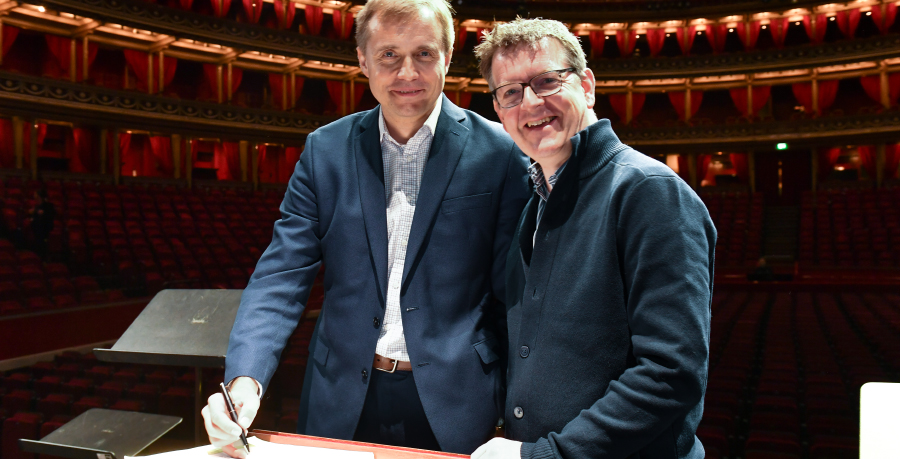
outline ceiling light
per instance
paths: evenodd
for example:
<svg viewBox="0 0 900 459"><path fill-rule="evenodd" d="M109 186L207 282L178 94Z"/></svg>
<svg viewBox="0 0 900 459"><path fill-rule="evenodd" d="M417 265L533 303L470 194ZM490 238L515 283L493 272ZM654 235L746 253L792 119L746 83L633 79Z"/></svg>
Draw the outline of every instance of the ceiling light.
<svg viewBox="0 0 900 459"><path fill-rule="evenodd" d="M39 6L38 9L38 11L42 13L46 12L46 11L45 7L41 6Z"/></svg>

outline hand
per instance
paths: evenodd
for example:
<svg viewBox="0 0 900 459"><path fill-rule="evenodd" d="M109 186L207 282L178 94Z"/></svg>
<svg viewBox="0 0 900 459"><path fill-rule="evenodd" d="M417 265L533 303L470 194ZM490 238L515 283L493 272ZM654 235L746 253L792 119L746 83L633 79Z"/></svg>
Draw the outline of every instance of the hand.
<svg viewBox="0 0 900 459"><path fill-rule="evenodd" d="M520 459L521 442L509 440L502 438L494 438L474 451L470 459Z"/></svg>
<svg viewBox="0 0 900 459"><path fill-rule="evenodd" d="M237 425L231 420L223 394L216 393L209 397L208 404L201 411L209 438L212 445L220 448L231 457L242 459L247 458L247 453L240 441L240 434L248 430L258 411L260 403L259 386L254 379L247 377L240 377L235 379L230 389L230 393L238 418ZM234 447L237 441L238 448Z"/></svg>

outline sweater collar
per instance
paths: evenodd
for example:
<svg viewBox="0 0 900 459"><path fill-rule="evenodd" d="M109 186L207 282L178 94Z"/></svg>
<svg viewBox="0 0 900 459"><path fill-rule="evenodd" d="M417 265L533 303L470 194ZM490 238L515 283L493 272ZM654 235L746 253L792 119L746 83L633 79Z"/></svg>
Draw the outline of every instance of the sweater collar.
<svg viewBox="0 0 900 459"><path fill-rule="evenodd" d="M612 129L609 119L601 119L581 131L571 138L572 146L572 157L577 159L579 166L579 179L585 178L597 172L607 164L620 152L630 147L621 142Z"/></svg>

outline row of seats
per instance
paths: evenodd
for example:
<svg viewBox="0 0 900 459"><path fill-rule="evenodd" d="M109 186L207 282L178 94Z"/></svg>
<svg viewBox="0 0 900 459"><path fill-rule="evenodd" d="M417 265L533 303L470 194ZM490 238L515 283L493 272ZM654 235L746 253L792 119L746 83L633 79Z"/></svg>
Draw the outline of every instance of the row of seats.
<svg viewBox="0 0 900 459"><path fill-rule="evenodd" d="M824 266L863 267L900 267L900 214L896 205L900 200L900 188L876 190L858 190L852 189L823 191L814 197L811 192L805 192L801 199L801 213L799 261L806 264L816 264Z"/></svg>
<svg viewBox="0 0 900 459"><path fill-rule="evenodd" d="M728 193L705 192L701 189L700 197L706 205L718 233L716 249L716 265L744 265L759 259L761 248L762 221L763 211L763 197L761 193L732 192Z"/></svg>
<svg viewBox="0 0 900 459"><path fill-rule="evenodd" d="M121 291L116 289L103 290L94 278L89 276L72 276L65 264L56 262L43 262L36 253L26 250L17 250L9 240L0 239L0 316L17 314L27 312L60 309L83 305L97 304L120 300L124 297Z"/></svg>
<svg viewBox="0 0 900 459"><path fill-rule="evenodd" d="M820 293L798 292L792 293L720 292L714 296L710 357L710 373L703 419L697 433L706 448L708 458L738 457L751 458L858 458L858 398L861 385L871 381L900 382L900 296L894 294Z"/></svg>

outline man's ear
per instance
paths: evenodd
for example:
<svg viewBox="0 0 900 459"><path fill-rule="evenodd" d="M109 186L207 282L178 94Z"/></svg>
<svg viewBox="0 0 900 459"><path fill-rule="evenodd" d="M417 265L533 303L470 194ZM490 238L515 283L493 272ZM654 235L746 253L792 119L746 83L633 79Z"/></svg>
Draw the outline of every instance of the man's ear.
<svg viewBox="0 0 900 459"><path fill-rule="evenodd" d="M590 68L585 68L584 72L584 76L581 80L582 87L585 92L585 96L587 104L587 108L592 109L596 102L596 89L595 78Z"/></svg>
<svg viewBox="0 0 900 459"><path fill-rule="evenodd" d="M366 58L364 52L357 46L357 55L359 63L360 68L363 74L368 78L369 76L366 62Z"/></svg>
<svg viewBox="0 0 900 459"><path fill-rule="evenodd" d="M445 77L448 74L450 67L453 50L452 47L451 48L444 58L445 62L444 63L445 67L444 69L444 73Z"/></svg>

